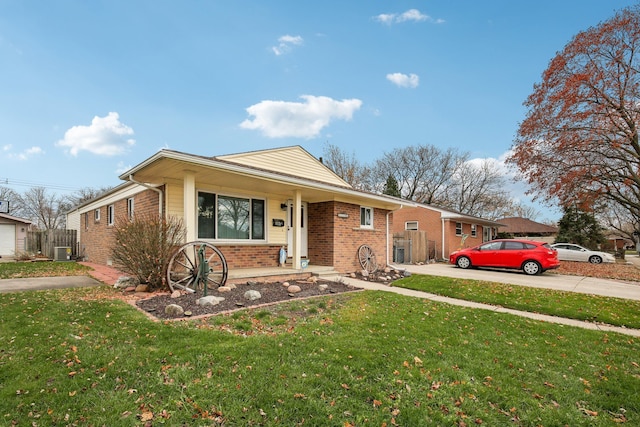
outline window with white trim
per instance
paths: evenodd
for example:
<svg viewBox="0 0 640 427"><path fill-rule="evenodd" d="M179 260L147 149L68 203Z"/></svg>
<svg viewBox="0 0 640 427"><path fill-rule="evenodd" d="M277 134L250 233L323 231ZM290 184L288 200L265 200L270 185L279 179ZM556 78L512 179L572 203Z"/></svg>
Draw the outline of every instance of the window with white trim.
<svg viewBox="0 0 640 427"><path fill-rule="evenodd" d="M476 237L477 235L477 226L476 224L472 224L471 227L471 237Z"/></svg>
<svg viewBox="0 0 640 427"><path fill-rule="evenodd" d="M406 222L405 223L405 230L410 230L414 231L418 230L418 221L408 221Z"/></svg>
<svg viewBox="0 0 640 427"><path fill-rule="evenodd" d="M198 218L198 238L209 239L242 240L265 240L265 199L236 197L205 192L198 192L198 204L197 208Z"/></svg>
<svg viewBox="0 0 640 427"><path fill-rule="evenodd" d="M100 222L100 209L98 208L99 209L95 209L94 214L94 221L98 222L99 220Z"/></svg>
<svg viewBox="0 0 640 427"><path fill-rule="evenodd" d="M87 212L85 212L84 217L85 226L85 230L88 230L89 228L89 213Z"/></svg>
<svg viewBox="0 0 640 427"><path fill-rule="evenodd" d="M373 208L369 207L360 207L360 227L363 228L373 228Z"/></svg>
<svg viewBox="0 0 640 427"><path fill-rule="evenodd" d="M461 222L456 222L456 236L462 236L463 231L463 227Z"/></svg>
<svg viewBox="0 0 640 427"><path fill-rule="evenodd" d="M115 220L114 209L114 205L108 205L107 208L107 224L110 226L114 225Z"/></svg>
<svg viewBox="0 0 640 427"><path fill-rule="evenodd" d="M127 215L129 220L133 220L134 214L134 198L128 198L127 201Z"/></svg>

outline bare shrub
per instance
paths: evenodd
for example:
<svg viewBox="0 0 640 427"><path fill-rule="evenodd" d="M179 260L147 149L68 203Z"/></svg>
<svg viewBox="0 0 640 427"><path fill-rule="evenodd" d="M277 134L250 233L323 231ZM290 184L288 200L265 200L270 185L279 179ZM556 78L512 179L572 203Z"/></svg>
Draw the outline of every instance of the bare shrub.
<svg viewBox="0 0 640 427"><path fill-rule="evenodd" d="M166 268L175 248L181 244L185 237L185 228L181 219L173 217L166 219L158 215L148 214L144 215L135 215L133 219L126 217L119 218L115 225L115 244L111 254L117 267L123 271L136 277L141 283L148 284L152 291L165 287Z"/></svg>

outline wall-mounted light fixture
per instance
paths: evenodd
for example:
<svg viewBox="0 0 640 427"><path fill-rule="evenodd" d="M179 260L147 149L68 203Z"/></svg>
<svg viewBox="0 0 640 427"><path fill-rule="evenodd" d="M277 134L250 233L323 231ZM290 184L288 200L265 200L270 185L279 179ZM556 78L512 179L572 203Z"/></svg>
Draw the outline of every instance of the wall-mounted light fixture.
<svg viewBox="0 0 640 427"><path fill-rule="evenodd" d="M281 203L280 208L282 209L280 210L286 211L288 207L288 204L286 203Z"/></svg>
<svg viewBox="0 0 640 427"><path fill-rule="evenodd" d="M336 215L340 218L347 218L350 216L346 213L339 213Z"/></svg>

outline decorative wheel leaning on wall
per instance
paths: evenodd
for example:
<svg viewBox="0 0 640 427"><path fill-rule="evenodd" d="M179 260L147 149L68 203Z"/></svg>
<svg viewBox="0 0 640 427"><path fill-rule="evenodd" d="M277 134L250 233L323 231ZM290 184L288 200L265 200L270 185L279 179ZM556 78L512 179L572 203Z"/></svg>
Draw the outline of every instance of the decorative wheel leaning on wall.
<svg viewBox="0 0 640 427"><path fill-rule="evenodd" d="M219 249L209 243L200 241L192 241L181 246L170 259L167 270L167 282L171 291L182 290L193 293L199 288L203 288L205 296L208 289L215 289L224 285L227 279L228 271L226 260L224 256Z"/></svg>
<svg viewBox="0 0 640 427"><path fill-rule="evenodd" d="M374 273L378 268L376 260L375 254L372 248L366 245L361 245L358 249L357 254L358 252L358 259L360 263L361 267L369 273Z"/></svg>

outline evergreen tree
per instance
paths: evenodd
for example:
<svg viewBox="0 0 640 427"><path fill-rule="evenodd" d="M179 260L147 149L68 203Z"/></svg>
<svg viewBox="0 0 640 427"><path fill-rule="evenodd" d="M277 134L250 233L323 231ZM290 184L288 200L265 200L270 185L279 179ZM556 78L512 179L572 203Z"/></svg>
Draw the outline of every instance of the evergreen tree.
<svg viewBox="0 0 640 427"><path fill-rule="evenodd" d="M384 189L383 194L391 196L400 198L401 196L401 192L398 186L398 182L394 176L393 175L389 175L386 182Z"/></svg>
<svg viewBox="0 0 640 427"><path fill-rule="evenodd" d="M597 221L593 213L583 211L574 206L564 208L562 217L558 223L559 230L556 238L556 242L564 242L577 244L592 249L598 249L598 245L606 242L603 229Z"/></svg>

